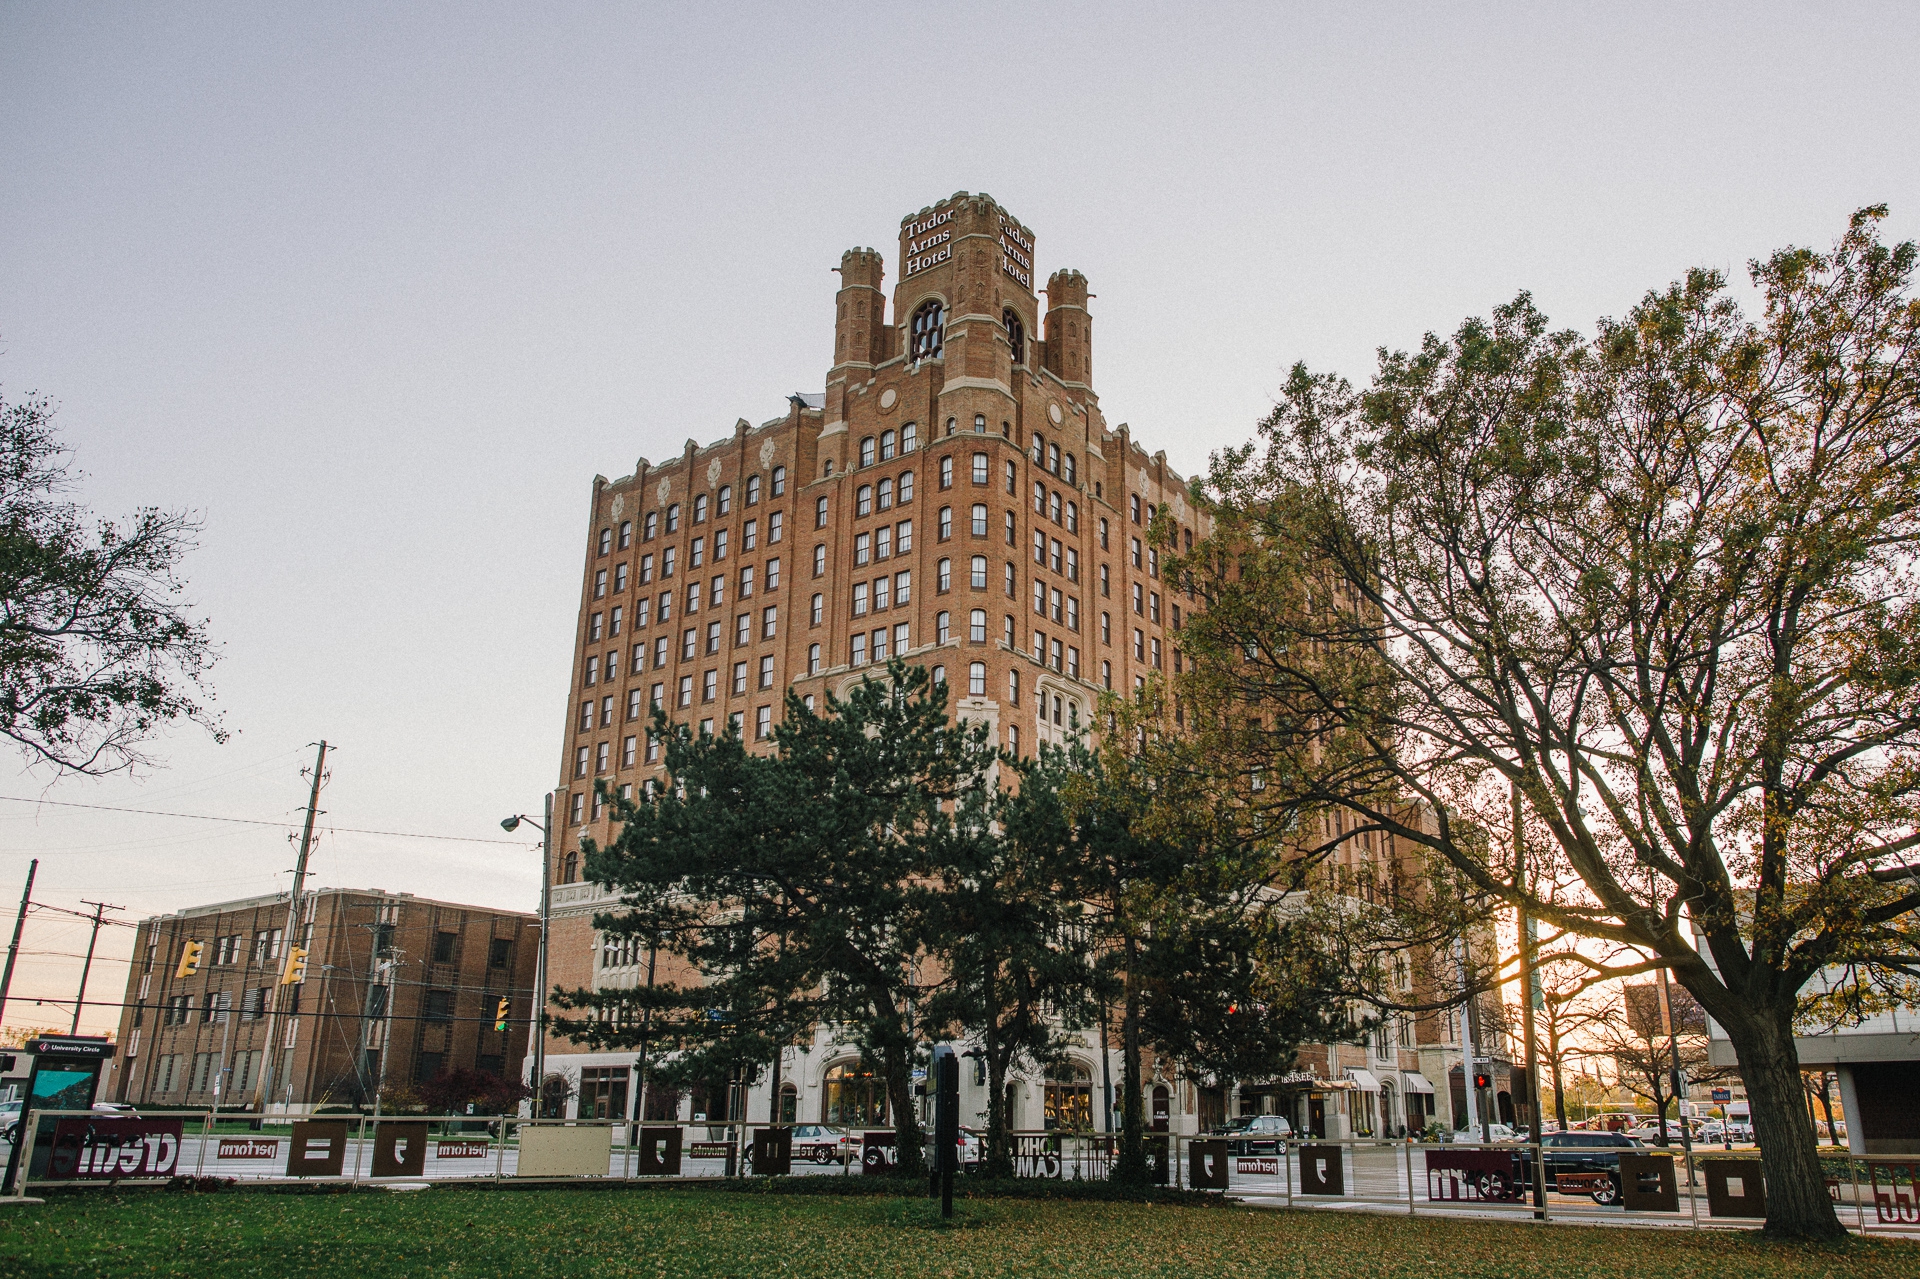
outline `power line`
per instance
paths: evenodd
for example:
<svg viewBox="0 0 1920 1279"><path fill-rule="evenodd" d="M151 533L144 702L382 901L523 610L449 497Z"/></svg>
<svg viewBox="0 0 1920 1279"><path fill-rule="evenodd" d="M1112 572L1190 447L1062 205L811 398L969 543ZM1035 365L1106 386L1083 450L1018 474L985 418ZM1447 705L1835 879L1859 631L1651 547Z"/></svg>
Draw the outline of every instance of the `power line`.
<svg viewBox="0 0 1920 1279"><path fill-rule="evenodd" d="M284 828L295 823L283 820L246 819L222 816L153 810L20 797L0 796L1 801L143 815L152 815L186 819ZM524 848L531 846L522 841L333 826L329 824L325 829L339 833L356 833L417 839L502 845Z"/></svg>

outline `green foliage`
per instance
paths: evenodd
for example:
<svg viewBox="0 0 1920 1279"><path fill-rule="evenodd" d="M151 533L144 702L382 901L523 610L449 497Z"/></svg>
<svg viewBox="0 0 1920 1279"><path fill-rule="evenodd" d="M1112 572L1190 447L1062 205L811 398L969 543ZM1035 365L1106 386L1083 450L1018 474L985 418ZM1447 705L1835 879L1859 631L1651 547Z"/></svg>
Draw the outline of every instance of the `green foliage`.
<svg viewBox="0 0 1920 1279"><path fill-rule="evenodd" d="M30 763L47 763L62 771L100 775L144 765L143 743L163 726L179 718L199 722L220 742L227 734L203 704L205 676L217 656L204 623L189 616L179 598L185 586L176 574L180 560L194 547L198 524L187 515L142 508L125 524L92 523L84 509L60 496L76 483L52 427L53 405L45 397L34 395L10 404L0 399L0 735L11 740Z"/></svg>

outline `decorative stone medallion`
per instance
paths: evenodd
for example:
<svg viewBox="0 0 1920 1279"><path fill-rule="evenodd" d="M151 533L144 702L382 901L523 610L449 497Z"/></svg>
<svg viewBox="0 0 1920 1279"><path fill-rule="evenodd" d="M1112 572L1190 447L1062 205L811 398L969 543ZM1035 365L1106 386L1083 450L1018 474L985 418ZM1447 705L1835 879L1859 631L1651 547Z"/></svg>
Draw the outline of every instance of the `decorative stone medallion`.
<svg viewBox="0 0 1920 1279"><path fill-rule="evenodd" d="M893 388L889 388L882 392L879 401L880 407L884 410L891 409L897 401L897 393Z"/></svg>
<svg viewBox="0 0 1920 1279"><path fill-rule="evenodd" d="M1057 426L1062 422L1062 413L1058 403L1051 403L1048 408L1049 419Z"/></svg>

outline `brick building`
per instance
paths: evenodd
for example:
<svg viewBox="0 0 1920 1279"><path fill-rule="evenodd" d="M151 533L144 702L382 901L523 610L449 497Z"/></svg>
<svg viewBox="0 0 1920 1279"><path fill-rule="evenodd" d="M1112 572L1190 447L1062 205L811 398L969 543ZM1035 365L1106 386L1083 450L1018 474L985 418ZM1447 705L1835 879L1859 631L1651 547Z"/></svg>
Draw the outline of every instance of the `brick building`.
<svg viewBox="0 0 1920 1279"><path fill-rule="evenodd" d="M694 729L721 731L731 719L750 744L766 741L789 688L809 699L843 692L894 655L912 659L949 683L955 716L986 723L1000 744L1024 753L1088 720L1103 690L1127 691L1181 663L1173 643L1187 602L1162 577L1146 524L1164 502L1187 545L1209 532L1163 452L1147 452L1125 424L1109 426L1094 390L1089 283L1078 271L1057 270L1035 294L1035 234L988 196L960 193L901 221L898 280L888 300L883 255L868 247L842 255L825 392L790 396L785 414L706 444L689 438L679 456L594 482L585 541L576 647L555 801L550 985L611 987L641 981L644 953L600 943L590 920L612 897L580 877L579 835L608 840L610 822L594 798L594 780L641 789L659 768L645 731L653 704ZM858 1076L850 1054L823 1037L786 1064L787 1112L811 1120L869 1118L878 1084ZM631 1054L589 1053L552 1038L547 1073L564 1077L579 1113L627 1113ZM1028 1126L1081 1106L1106 1066L1094 1045L1060 1080L1023 1082L1015 1122ZM1167 1084L1165 1108L1192 1116L1201 1102ZM683 1115L717 1115L719 1091L683 1102ZM1384 1045L1370 1063L1401 1063ZM769 1097L748 1108L764 1118Z"/></svg>
<svg viewBox="0 0 1920 1279"><path fill-rule="evenodd" d="M372 890L324 889L305 895L297 944L308 952L303 982L280 986L287 959L288 898L276 895L195 907L140 923L117 1042L124 1046L105 1097L140 1104L212 1105L218 1076L221 1104L305 1110L324 1104L350 1104L370 1096L377 1082L419 1084L445 1068L476 1069L517 1079L527 1048L538 938L537 917ZM177 974L186 946L201 944L199 968L184 979ZM510 1028L496 1031L498 1000L510 999ZM267 1080L269 1032L279 1041Z"/></svg>

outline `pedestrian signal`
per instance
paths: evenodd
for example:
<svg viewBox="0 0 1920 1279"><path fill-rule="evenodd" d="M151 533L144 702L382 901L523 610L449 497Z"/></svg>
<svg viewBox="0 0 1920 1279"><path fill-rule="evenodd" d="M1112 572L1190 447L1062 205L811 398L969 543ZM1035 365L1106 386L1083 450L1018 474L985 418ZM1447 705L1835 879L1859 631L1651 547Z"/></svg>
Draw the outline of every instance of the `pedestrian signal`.
<svg viewBox="0 0 1920 1279"><path fill-rule="evenodd" d="M205 943L198 940L190 940L185 943L176 973L176 979L183 979L192 975L197 971L202 961Z"/></svg>
<svg viewBox="0 0 1920 1279"><path fill-rule="evenodd" d="M503 997L498 1000L496 1021L494 1027L495 1031L505 1031L508 1027L510 1008L510 998Z"/></svg>
<svg viewBox="0 0 1920 1279"><path fill-rule="evenodd" d="M305 947L290 947L280 983L286 985L303 983L305 979L309 952Z"/></svg>
<svg viewBox="0 0 1920 1279"><path fill-rule="evenodd" d="M1486 1073L1476 1073L1474 1076L1474 1085L1476 1089L1483 1090L1488 1089L1491 1085L1491 1076Z"/></svg>

